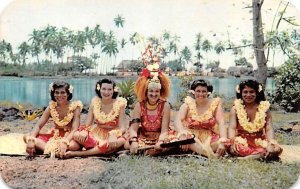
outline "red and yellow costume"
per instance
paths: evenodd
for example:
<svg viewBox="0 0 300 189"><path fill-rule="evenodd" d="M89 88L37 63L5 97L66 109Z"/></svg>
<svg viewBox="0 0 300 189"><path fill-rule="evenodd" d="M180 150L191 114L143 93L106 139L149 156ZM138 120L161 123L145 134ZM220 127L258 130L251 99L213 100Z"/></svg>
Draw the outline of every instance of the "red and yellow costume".
<svg viewBox="0 0 300 189"><path fill-rule="evenodd" d="M186 97L185 102L188 106L189 110L189 112L184 124L187 129L192 133L193 133L198 140L202 143L209 139L211 144L212 143L218 141L220 137L219 136L217 128L218 128L217 122L215 117L214 115L217 108L220 102L220 98L214 98L208 109L204 114L200 115L197 112L196 103L194 99L190 97Z"/></svg>
<svg viewBox="0 0 300 189"><path fill-rule="evenodd" d="M87 130L88 132L88 136L84 144L82 145L87 149L92 148L96 146L98 146L99 150L103 153L107 151L109 146L107 141L109 136L112 134L116 135L119 138L123 137L122 136L122 132L118 129L119 125L119 112L121 107L126 107L127 103L126 99L121 97L116 98L115 102L114 102L112 110L107 114L103 112L101 112L101 98L100 98L96 96L92 101L93 105L93 113L96 120L96 125L85 127L87 126L80 126L79 131L83 130Z"/></svg>
<svg viewBox="0 0 300 189"><path fill-rule="evenodd" d="M48 134L38 134L37 138L41 139L42 140L47 143L53 136L61 138L63 137L71 131L72 126L71 121L73 120L74 112L77 107L79 107L81 112L83 107L82 102L78 100L79 101L74 101L69 105L69 109L68 113L63 119L59 120L59 115L56 109L57 105L57 103L53 101L50 101L49 104L50 112L50 116L51 116L55 127L54 128L50 130Z"/></svg>
<svg viewBox="0 0 300 189"><path fill-rule="evenodd" d="M157 111L157 115L148 115L147 112L146 101L144 101L140 102L141 118L140 132L138 136L138 139L139 147L143 147L147 145L153 145L157 143L159 139L159 137L161 133L161 127L163 115L162 115L165 102L167 102L163 100L159 100L158 103Z"/></svg>
<svg viewBox="0 0 300 189"><path fill-rule="evenodd" d="M57 105L57 102L51 101L49 103L50 115L52 118L55 127L54 128L50 130L48 134L38 134L37 137L45 142L46 142L45 151L44 149L44 154L55 154L58 149L59 143L60 142L62 138L66 137L70 132L72 127L72 122L74 115L74 111L79 107L81 112L83 106L81 101L74 101L70 103L68 112L66 116L62 119L59 119L59 115L56 109Z"/></svg>
<svg viewBox="0 0 300 189"><path fill-rule="evenodd" d="M266 112L268 111L270 104L266 101L261 101L259 105L253 122L248 122L249 118L247 117L247 113L243 105L242 100L235 100L234 105L237 117L237 126L236 130L237 136L234 140L232 146L237 154L239 156L246 157L244 156L260 154L266 152L266 148L269 142L266 140L265 131L266 123L267 125L266 118Z"/></svg>

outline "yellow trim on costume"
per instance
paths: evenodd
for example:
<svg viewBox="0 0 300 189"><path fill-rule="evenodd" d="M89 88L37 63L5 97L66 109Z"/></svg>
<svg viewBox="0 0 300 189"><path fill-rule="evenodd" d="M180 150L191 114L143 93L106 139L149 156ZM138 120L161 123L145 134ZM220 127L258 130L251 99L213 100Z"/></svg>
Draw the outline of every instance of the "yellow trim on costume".
<svg viewBox="0 0 300 189"><path fill-rule="evenodd" d="M201 123L207 121L212 118L215 111L220 102L220 98L214 98L208 109L201 115L198 114L197 110L196 103L195 99L192 98L188 96L185 99L185 103L188 105L192 119Z"/></svg>
<svg viewBox="0 0 300 189"><path fill-rule="evenodd" d="M266 119L266 113L268 110L270 106L270 103L267 101L261 101L259 105L258 106L257 111L255 115L255 118L253 122L250 122L246 112L245 108L241 99L236 99L234 102L234 107L236 111L237 117L239 121L239 123L243 129L250 133L253 133L258 131L264 127L266 122L265 117Z"/></svg>
<svg viewBox="0 0 300 189"><path fill-rule="evenodd" d="M260 147L266 148L268 145L268 141L266 140L260 139L262 138L258 138L256 139L255 140L255 144L258 146L262 146Z"/></svg>
<svg viewBox="0 0 300 189"><path fill-rule="evenodd" d="M58 127L58 128L62 128L69 124L73 118L74 114L74 110L78 107L80 108L80 112L81 111L83 107L82 102L78 100L79 101L73 101L69 106L68 112L66 116L61 120L59 119L59 115L56 109L57 106L57 102L54 101L50 101L49 103L50 113L52 118L54 122Z"/></svg>
<svg viewBox="0 0 300 189"><path fill-rule="evenodd" d="M95 117L99 123L104 123L109 122L115 120L118 115L119 115L119 111L122 106L125 106L125 108L127 104L127 100L125 98L119 97L116 100L113 104L113 107L111 111L107 114L101 111L101 100L99 97L95 97L92 101L93 107L93 112Z"/></svg>
<svg viewBox="0 0 300 189"><path fill-rule="evenodd" d="M240 144L241 144L246 147L248 147L247 139L243 138L239 136L237 137L235 137L234 140L234 144L237 144L235 145Z"/></svg>

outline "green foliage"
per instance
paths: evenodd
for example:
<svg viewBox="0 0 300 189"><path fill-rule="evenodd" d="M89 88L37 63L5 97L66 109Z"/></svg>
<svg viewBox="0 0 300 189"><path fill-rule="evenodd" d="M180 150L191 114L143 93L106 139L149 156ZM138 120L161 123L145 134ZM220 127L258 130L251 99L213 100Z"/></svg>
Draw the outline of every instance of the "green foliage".
<svg viewBox="0 0 300 189"><path fill-rule="evenodd" d="M133 109L133 105L136 99L136 97L134 93L134 84L135 84L133 80L131 79L127 80L126 80L121 83L119 83L116 85L120 88L119 95L127 100L126 114L127 112L128 114L130 110Z"/></svg>
<svg viewBox="0 0 300 189"><path fill-rule="evenodd" d="M280 67L279 72L275 79L275 90L273 94L272 101L278 103L285 111L290 112L298 112L300 108L300 59L298 58L293 57Z"/></svg>
<svg viewBox="0 0 300 189"><path fill-rule="evenodd" d="M194 77L192 76L182 76L178 77L180 80L180 85L179 83L180 88L183 88L180 93L179 92L176 98L177 99L175 103L174 103L172 107L173 107L173 108L178 110L183 102L184 98L188 95L188 91L190 86L190 84L194 79Z"/></svg>
<svg viewBox="0 0 300 189"><path fill-rule="evenodd" d="M168 62L168 68L169 66L172 70L173 71L182 71L183 70L183 66L182 65L178 59L173 60Z"/></svg>
<svg viewBox="0 0 300 189"><path fill-rule="evenodd" d="M206 66L207 69L211 69L212 72L214 72L218 70L219 69L220 61L213 61L208 64Z"/></svg>
<svg viewBox="0 0 300 189"><path fill-rule="evenodd" d="M234 61L236 66L243 66L252 67L254 66L250 63L249 63L245 57L240 57L242 58L236 59Z"/></svg>

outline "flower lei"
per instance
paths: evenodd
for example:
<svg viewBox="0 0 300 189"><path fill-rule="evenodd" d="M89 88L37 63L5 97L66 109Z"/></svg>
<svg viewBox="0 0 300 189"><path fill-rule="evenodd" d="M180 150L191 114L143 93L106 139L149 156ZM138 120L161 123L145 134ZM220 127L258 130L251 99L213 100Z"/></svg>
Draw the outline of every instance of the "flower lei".
<svg viewBox="0 0 300 189"><path fill-rule="evenodd" d="M127 105L127 101L125 98L119 97L116 100L113 105L113 107L111 111L107 114L103 113L105 112L100 111L101 107L101 100L99 97L95 97L92 101L93 107L93 112L95 117L98 122L103 123L109 122L115 120L115 118L119 115L119 111L122 106L126 106Z"/></svg>
<svg viewBox="0 0 300 189"><path fill-rule="evenodd" d="M235 137L234 140L234 144L240 144L244 146L244 147L248 147L248 144L246 139L239 136L237 137Z"/></svg>
<svg viewBox="0 0 300 189"><path fill-rule="evenodd" d="M215 98L208 109L201 115L200 116L197 112L196 103L195 99L192 98L188 96L188 97L185 98L185 102L188 106L189 107L192 119L201 123L207 121L214 116L213 115L213 114L218 105L220 101L220 98Z"/></svg>
<svg viewBox="0 0 300 189"><path fill-rule="evenodd" d="M234 101L234 106L236 111L237 117L242 128L248 132L251 133L257 132L258 131L265 126L266 120L265 121L266 115L266 113L270 106L270 103L267 101L261 101L258 107L258 109L256 113L255 118L253 122L250 122L248 116L247 118L247 113L244 107L243 103L241 99L238 99Z"/></svg>
<svg viewBox="0 0 300 189"><path fill-rule="evenodd" d="M53 101L50 101L49 105L50 111L51 116L54 122L58 127L62 128L69 124L72 119L73 119L74 111L78 106L80 108L80 112L82 110L83 106L81 101L74 101L69 105L69 109L67 115L61 120L59 119L59 115L56 109L57 105L57 102Z"/></svg>

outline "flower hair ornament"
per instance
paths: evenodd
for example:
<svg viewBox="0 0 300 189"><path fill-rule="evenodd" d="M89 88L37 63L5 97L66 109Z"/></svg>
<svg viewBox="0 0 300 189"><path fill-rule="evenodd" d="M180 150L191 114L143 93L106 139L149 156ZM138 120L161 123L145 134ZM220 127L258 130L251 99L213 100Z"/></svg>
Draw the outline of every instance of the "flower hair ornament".
<svg viewBox="0 0 300 189"><path fill-rule="evenodd" d="M161 89L161 85L160 81L158 77L161 75L161 71L159 70L160 54L161 49L159 46L155 48L153 47L149 44L145 51L142 55L142 60L146 66L147 67L142 70L141 76L144 76L149 79L148 88L156 88Z"/></svg>
<svg viewBox="0 0 300 189"><path fill-rule="evenodd" d="M240 93L240 90L239 83L236 87L236 92L239 93Z"/></svg>
<svg viewBox="0 0 300 189"><path fill-rule="evenodd" d="M240 93L240 87L239 83L236 87L236 92L239 93ZM261 92L263 89L261 84L259 84L258 88L258 92Z"/></svg>
<svg viewBox="0 0 300 189"><path fill-rule="evenodd" d="M115 92L119 92L119 87L115 86L114 91Z"/></svg>
<svg viewBox="0 0 300 189"><path fill-rule="evenodd" d="M49 84L49 92L50 92L54 90L53 87L53 82Z"/></svg>
<svg viewBox="0 0 300 189"><path fill-rule="evenodd" d="M155 63L159 64L160 60L160 54L161 48L159 46L155 48L149 44L145 51L142 55L142 60L147 67L150 64L157 64Z"/></svg>
<svg viewBox="0 0 300 189"><path fill-rule="evenodd" d="M98 85L97 83L96 88L99 92L101 88L99 83Z"/></svg>
<svg viewBox="0 0 300 189"><path fill-rule="evenodd" d="M263 89L261 84L259 84L258 92L261 92Z"/></svg>
<svg viewBox="0 0 300 189"><path fill-rule="evenodd" d="M69 91L72 95L74 87L71 85L69 87Z"/></svg>
<svg viewBox="0 0 300 189"><path fill-rule="evenodd" d="M54 91L53 85L55 84L53 82L49 84L49 92L52 93L50 92ZM69 89L68 89L70 94L72 94L74 89L75 88L71 85L69 85Z"/></svg>

